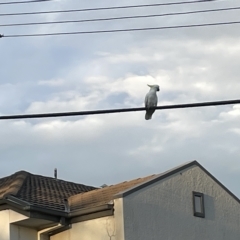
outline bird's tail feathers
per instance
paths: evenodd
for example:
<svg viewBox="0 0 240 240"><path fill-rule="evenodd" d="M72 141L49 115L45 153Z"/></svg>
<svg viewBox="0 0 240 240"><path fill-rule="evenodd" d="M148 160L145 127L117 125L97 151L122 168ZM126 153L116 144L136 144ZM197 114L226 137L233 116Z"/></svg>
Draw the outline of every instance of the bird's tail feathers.
<svg viewBox="0 0 240 240"><path fill-rule="evenodd" d="M152 116L155 111L155 109L149 109L148 111L147 109L145 116L145 120L149 120L153 117Z"/></svg>
<svg viewBox="0 0 240 240"><path fill-rule="evenodd" d="M152 116L147 114L146 112L145 116L145 120L150 120Z"/></svg>

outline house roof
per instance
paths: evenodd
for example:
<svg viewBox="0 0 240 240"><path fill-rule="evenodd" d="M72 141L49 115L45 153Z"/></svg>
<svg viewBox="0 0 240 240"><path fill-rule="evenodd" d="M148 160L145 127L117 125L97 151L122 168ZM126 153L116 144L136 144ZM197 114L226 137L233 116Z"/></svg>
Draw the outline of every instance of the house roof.
<svg viewBox="0 0 240 240"><path fill-rule="evenodd" d="M147 177L135 179L127 182L123 182L118 184L105 187L101 189L96 189L92 191L75 195L68 198L69 205L71 211L75 211L81 209L95 207L110 203L112 201L117 198L125 197L126 196L141 189L161 180L173 175L188 168L193 166L197 166L200 168L218 184L236 200L240 203L240 200L228 189L196 161L192 161L179 166L178 166L160 174L148 176Z"/></svg>
<svg viewBox="0 0 240 240"><path fill-rule="evenodd" d="M118 184L105 187L100 189L96 189L88 192L82 193L69 197L68 200L70 207L70 211L75 211L81 209L95 207L110 203L114 198L114 195L121 192L134 187L155 177L157 175L153 175L142 178L135 179L130 181L126 181Z"/></svg>
<svg viewBox="0 0 240 240"><path fill-rule="evenodd" d="M115 198L121 198L157 182L163 179L173 175L190 167L197 166L203 170L208 175L227 192L236 200L240 203L239 199L195 160L172 169L161 174L148 176L143 178L140 178L101 188L97 188L90 186L65 181L57 179L33 174L23 171L17 172L10 176L0 179L0 204L7 199L11 199L7 197L12 196L16 199L21 201L20 206L33 206L32 211L47 212L47 214L53 214L60 216L62 212L67 218L77 214L81 211L86 212L91 211L102 206L110 206ZM69 209L65 210L65 199L68 199ZM23 211L28 211L23 207ZM56 211L53 213L50 210Z"/></svg>
<svg viewBox="0 0 240 240"><path fill-rule="evenodd" d="M84 185L48 177L32 174L28 172L24 171L19 171L10 176L6 177L0 179L0 199L3 199L8 196L13 196L18 199L26 202L30 205L46 208L49 208L53 210L57 210L64 211L65 209L64 200L71 196L79 193L86 192L96 189L95 187L89 186Z"/></svg>
<svg viewBox="0 0 240 240"><path fill-rule="evenodd" d="M167 171L157 175L153 178L146 181L133 188L128 189L117 194L116 194L114 198L119 198L124 197L143 188L147 187L147 186L173 175L193 166L197 166L211 178L220 186L231 196L239 203L240 203L240 199L235 195L226 187L217 179L209 172L198 162L195 159L194 161L188 162L176 167L171 169Z"/></svg>

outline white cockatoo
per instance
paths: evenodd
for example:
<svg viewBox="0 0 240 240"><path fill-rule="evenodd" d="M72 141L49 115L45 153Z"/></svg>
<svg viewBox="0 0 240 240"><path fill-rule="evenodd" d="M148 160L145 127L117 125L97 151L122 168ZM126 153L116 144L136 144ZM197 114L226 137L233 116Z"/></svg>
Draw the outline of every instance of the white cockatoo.
<svg viewBox="0 0 240 240"><path fill-rule="evenodd" d="M152 114L153 114L155 110L154 107L156 107L158 102L158 98L156 92L159 91L160 91L160 87L157 85L148 85L150 88L149 92L146 94L145 101L145 106L146 110L145 119L148 120L152 118Z"/></svg>

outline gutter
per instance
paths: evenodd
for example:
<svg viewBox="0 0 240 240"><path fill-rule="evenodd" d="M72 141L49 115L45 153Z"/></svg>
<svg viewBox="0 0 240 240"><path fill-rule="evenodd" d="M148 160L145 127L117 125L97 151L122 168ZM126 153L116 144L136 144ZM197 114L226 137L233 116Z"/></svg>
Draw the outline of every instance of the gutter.
<svg viewBox="0 0 240 240"><path fill-rule="evenodd" d="M0 205L5 204L7 204L17 208L21 210L29 212L33 211L34 212L38 212L54 216L56 216L64 218L69 218L95 213L109 210L113 210L113 204L109 204L109 203L102 205L97 206L95 207L85 208L78 210L70 212L71 211L60 211L42 207L30 205L28 202L21 200L13 196L9 195L4 198L0 200Z"/></svg>
<svg viewBox="0 0 240 240"><path fill-rule="evenodd" d="M67 215L68 217L68 212L63 212L55 210L43 208L35 206L29 205L29 203L10 195L2 199L0 199L0 205L9 205L23 211L32 212L30 211L43 213L48 215L52 215L60 217L59 221L58 221L54 227L46 228L48 229L38 231L38 240L50 240L50 237L63 231L65 231L71 228L71 226L67 220L66 219Z"/></svg>
<svg viewBox="0 0 240 240"><path fill-rule="evenodd" d="M38 240L50 240L50 237L59 233L67 230L71 228L71 225L67 225L57 224L56 226L42 230L38 232Z"/></svg>
<svg viewBox="0 0 240 240"><path fill-rule="evenodd" d="M45 214L57 216L62 217L67 217L68 215L68 213L67 212L55 210L47 208L40 207L32 205L31 205L27 202L10 195L9 195L2 199L0 201L3 200L3 203L9 204L19 208L24 211L31 211L45 213ZM1 205L1 201L0 203Z"/></svg>
<svg viewBox="0 0 240 240"><path fill-rule="evenodd" d="M0 205L9 205L17 209L18 209L31 218L31 213L36 213L45 214L46 218L51 217L56 218L51 220L57 224L53 227L42 230L39 231L38 236L38 240L50 240L50 237L59 233L67 230L71 228L71 223L88 220L94 218L98 217L109 216L113 214L114 208L113 203L109 203L93 207L80 209L75 211L70 212L70 208L66 208L65 211L60 211L31 205L27 202L10 195L9 195L4 198L0 200ZM27 213L25 212L29 212L29 216Z"/></svg>
<svg viewBox="0 0 240 240"><path fill-rule="evenodd" d="M40 207L31 205L29 205L22 207L22 210L26 211L30 211L39 212L51 215L62 217L66 218L67 216L68 218L68 213L66 212L55 210L54 210L47 208Z"/></svg>
<svg viewBox="0 0 240 240"><path fill-rule="evenodd" d="M10 205L14 207L18 207L19 209L19 205L13 202L10 202L6 199L0 199L0 205L2 205L6 204Z"/></svg>
<svg viewBox="0 0 240 240"><path fill-rule="evenodd" d="M78 210L71 212L69 212L68 217L73 217L85 215L93 213L95 213L108 210L113 210L113 204L103 204L105 205L95 206L97 207L86 208Z"/></svg>

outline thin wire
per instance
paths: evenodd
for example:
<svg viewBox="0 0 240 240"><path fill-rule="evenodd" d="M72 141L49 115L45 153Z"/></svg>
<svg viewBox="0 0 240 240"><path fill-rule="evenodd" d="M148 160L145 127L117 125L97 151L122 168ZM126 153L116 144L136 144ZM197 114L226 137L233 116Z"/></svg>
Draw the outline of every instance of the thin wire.
<svg viewBox="0 0 240 240"><path fill-rule="evenodd" d="M8 2L1 2L0 5L5 5L16 4L20 4L33 3L46 2L51 1L55 1L53 0L31 0L29 1L24 1L18 2L20 1Z"/></svg>
<svg viewBox="0 0 240 240"><path fill-rule="evenodd" d="M192 4L198 3L218 1L219 0L199 0L197 1L192 1L176 2L166 3L152 4L134 5L125 6L109 7L92 8L80 9L61 10L46 11L36 12L30 12L12 13L0 14L0 16L11 16L24 15L43 14L61 13L80 12L94 11L105 10L126 9L134 8L151 7L166 6L173 5Z"/></svg>
<svg viewBox="0 0 240 240"><path fill-rule="evenodd" d="M118 109L102 110L84 111L72 112L52 113L34 114L18 115L0 116L0 120L20 119L45 118L61 117L74 116L96 115L99 114L109 114L114 113L129 112L144 111L147 109L143 107L139 108L132 108ZM225 105L240 104L240 99L236 99L238 100L227 100L223 101L205 102L197 103L183 104L171 105L159 106L153 109L160 110L175 109L192 108L199 107L216 106Z"/></svg>
<svg viewBox="0 0 240 240"><path fill-rule="evenodd" d="M156 30L175 29L187 28L200 27L207 27L212 26L227 25L240 24L240 21L235 21L233 22L224 22L212 23L202 24L182 25L174 26L156 27L142 28L122 29L103 30L89 31L67 32L50 33L30 34L24 34L6 35L0 34L0 38L8 38L27 37L37 37L48 36L67 35L87 34L91 34L110 33L123 32L142 31Z"/></svg>
<svg viewBox="0 0 240 240"><path fill-rule="evenodd" d="M128 19L146 18L157 17L170 16L183 15L201 13L214 12L225 11L236 10L240 10L240 7L232 7L230 8L225 8L213 9L201 10L182 12L178 12L159 14L144 15L126 16L121 17L103 18L90 19L74 20L57 21L45 22L39 22L21 23L1 24L0 23L0 27L4 27L21 26L37 25L56 24L76 23L88 22L101 21L121 20Z"/></svg>

